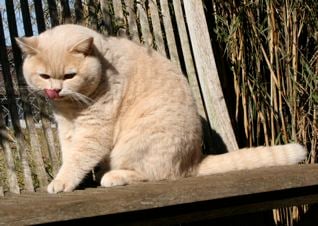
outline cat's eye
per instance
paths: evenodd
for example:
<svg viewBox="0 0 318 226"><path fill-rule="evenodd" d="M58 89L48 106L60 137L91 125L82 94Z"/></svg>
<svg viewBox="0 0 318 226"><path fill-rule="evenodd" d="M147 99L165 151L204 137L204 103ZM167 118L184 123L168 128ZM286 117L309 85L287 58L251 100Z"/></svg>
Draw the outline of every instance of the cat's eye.
<svg viewBox="0 0 318 226"><path fill-rule="evenodd" d="M40 73L39 76L44 79L50 79L50 75L42 73Z"/></svg>
<svg viewBox="0 0 318 226"><path fill-rule="evenodd" d="M71 79L75 77L76 73L69 73L64 75L64 80Z"/></svg>

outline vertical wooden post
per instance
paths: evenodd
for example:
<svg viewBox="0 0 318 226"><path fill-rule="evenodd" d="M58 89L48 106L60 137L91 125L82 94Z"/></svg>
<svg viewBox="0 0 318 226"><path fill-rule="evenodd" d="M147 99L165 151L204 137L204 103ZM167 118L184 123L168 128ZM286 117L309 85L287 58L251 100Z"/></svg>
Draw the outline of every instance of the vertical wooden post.
<svg viewBox="0 0 318 226"><path fill-rule="evenodd" d="M226 105L223 94L215 62L206 20L204 13L203 5L201 0L187 0L183 1L191 43L198 75L202 91L204 101L208 115L209 120L212 127L221 137L227 147L228 151L237 150L238 148Z"/></svg>

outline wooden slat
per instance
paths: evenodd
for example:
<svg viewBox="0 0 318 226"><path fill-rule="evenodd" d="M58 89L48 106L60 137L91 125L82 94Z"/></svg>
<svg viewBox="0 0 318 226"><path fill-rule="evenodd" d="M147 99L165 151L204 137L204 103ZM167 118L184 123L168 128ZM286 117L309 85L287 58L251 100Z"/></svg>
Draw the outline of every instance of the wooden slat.
<svg viewBox="0 0 318 226"><path fill-rule="evenodd" d="M6 196L0 200L0 218L2 224L35 224L78 219L80 221L71 221L67 223L93 223L100 220L114 224L147 225L170 225L189 221L210 219L232 215L256 212L286 206L314 203L318 203L318 165L273 167L247 171L240 171L224 174L219 174L201 177L186 178L174 181L167 181L146 183L121 187L88 189L83 191L53 195L49 195L45 193L29 193L18 196Z"/></svg>
<svg viewBox="0 0 318 226"><path fill-rule="evenodd" d="M9 191L13 193L19 194L20 192L18 181L17 177L15 164L14 162L14 158L12 154L12 150L10 146L10 143L7 136L8 132L5 126L4 120L2 112L2 108L0 111L0 141L2 149L4 153L5 161L5 166L7 173L7 179L8 183ZM0 195L1 197L1 193L0 191Z"/></svg>
<svg viewBox="0 0 318 226"><path fill-rule="evenodd" d="M112 14L110 13L112 9L111 8L111 4L110 6L111 0L99 0L100 4L100 7L102 12L103 18L103 22L106 27L106 31L108 31L104 33L110 35L114 35L113 26L112 27L112 22L114 19Z"/></svg>
<svg viewBox="0 0 318 226"><path fill-rule="evenodd" d="M134 4L134 0L125 0L125 8L128 13L127 19L128 23L129 34L131 39L137 42L141 41L140 40L139 38L138 31L136 21L136 17Z"/></svg>
<svg viewBox="0 0 318 226"><path fill-rule="evenodd" d="M43 10L42 1L34 1L34 5L36 18L37 24L38 33L40 33L44 31L45 31L46 28L45 23L44 14Z"/></svg>
<svg viewBox="0 0 318 226"><path fill-rule="evenodd" d="M32 27L30 14L29 9L29 4L27 0L20 0L21 8L22 15L24 28L25 32L25 36L32 36L33 34L33 32Z"/></svg>
<svg viewBox="0 0 318 226"><path fill-rule="evenodd" d="M95 30L99 29L98 28L98 9L96 7L96 0L86 0L84 4L83 5L86 9L87 15L85 15L86 25Z"/></svg>
<svg viewBox="0 0 318 226"><path fill-rule="evenodd" d="M112 1L114 11L115 17L121 20L124 20L123 9L122 2L120 1L113 0L113 3Z"/></svg>
<svg viewBox="0 0 318 226"><path fill-rule="evenodd" d="M164 28L169 51L169 55L172 62L175 63L180 69L180 62L178 53L175 39L174 34L169 7L168 2L167 0L160 0L160 7L162 12Z"/></svg>
<svg viewBox="0 0 318 226"><path fill-rule="evenodd" d="M213 54L211 43L203 8L202 1L192 0L183 1L191 43L198 75L209 120L212 127L220 135L227 147L228 151L238 150L238 147L225 102Z"/></svg>
<svg viewBox="0 0 318 226"><path fill-rule="evenodd" d="M2 69L4 81L6 92L8 99L8 104L13 127L16 140L17 150L20 155L23 172L24 178L24 188L29 191L34 191L31 174L31 170L27 158L26 147L23 134L22 133L20 124L19 119L17 107L15 101L15 95L11 78L10 67L7 52L4 33L3 26L2 16L0 11L0 61L2 65ZM6 1L6 4L12 4L12 1ZM15 20L15 18L8 18L8 21ZM11 23L8 25L11 26ZM8 15L9 17L9 12Z"/></svg>
<svg viewBox="0 0 318 226"><path fill-rule="evenodd" d="M69 0L62 0L60 1L61 3L62 18L62 22L65 23L71 22L71 13L69 4Z"/></svg>
<svg viewBox="0 0 318 226"><path fill-rule="evenodd" d="M194 95L197 105L199 113L203 118L207 120L200 92L200 88L198 82L194 65L191 51L190 47L190 43L188 38L188 34L187 34L185 22L180 0L174 0L173 3L175 13L176 17L177 26L181 44L182 51L185 63L186 73L191 87L193 91Z"/></svg>
<svg viewBox="0 0 318 226"><path fill-rule="evenodd" d="M0 197L3 197L4 195L3 187L1 185L0 187Z"/></svg>
<svg viewBox="0 0 318 226"><path fill-rule="evenodd" d="M81 23L83 19L83 10L82 1L80 0L75 0L74 4L75 14L75 19L76 23Z"/></svg>
<svg viewBox="0 0 318 226"><path fill-rule="evenodd" d="M51 27L57 26L59 24L58 15L57 7L56 2L55 0L47 0L48 4L49 12L50 17Z"/></svg>
<svg viewBox="0 0 318 226"><path fill-rule="evenodd" d="M181 49L183 54L183 58L185 63L185 67L188 80L192 90L197 106L198 111L203 120L202 120L204 130L205 142L206 149L213 146L216 142L212 139L211 129L208 123L208 118L205 111L199 84L194 64L194 59L193 59L190 45L190 41L188 37L188 33L186 28L185 19L182 8L181 0L173 0L173 4L176 20L179 37L181 45ZM213 150L206 150L211 152Z"/></svg>
<svg viewBox="0 0 318 226"><path fill-rule="evenodd" d="M26 84L23 78L21 66L22 64L21 52L16 43L14 38L19 36L17 30L17 25L15 17L14 9L13 4L7 4L7 9L8 21L13 53L15 70L17 75L17 80L19 88L20 96L22 99L22 104L24 112L25 120L29 138L30 138L30 143L32 154L34 158L34 162L37 178L41 187L46 186L48 182L45 168L43 160L41 151L41 147L32 114L31 107L30 103L27 102L30 101L26 98L29 96L28 91L26 88ZM27 31L33 28L25 28Z"/></svg>
<svg viewBox="0 0 318 226"><path fill-rule="evenodd" d="M120 23L125 24L125 27L118 30L116 35L121 36L126 36L127 32L128 25L124 23L126 23L126 21L123 12L123 6L121 1L113 0L112 2L114 11L115 21L120 21Z"/></svg>
<svg viewBox="0 0 318 226"><path fill-rule="evenodd" d="M146 6L145 1L140 1L136 3L137 11L137 16L139 19L139 21L141 29L141 42L147 46L148 46L152 47L153 43L152 42L152 36L150 30L149 24L147 16Z"/></svg>
<svg viewBox="0 0 318 226"><path fill-rule="evenodd" d="M148 2L150 12L154 36L155 43L156 47L156 50L164 56L167 56L167 54L165 50L165 46L162 31L160 21L159 13L159 9L156 2L152 0Z"/></svg>

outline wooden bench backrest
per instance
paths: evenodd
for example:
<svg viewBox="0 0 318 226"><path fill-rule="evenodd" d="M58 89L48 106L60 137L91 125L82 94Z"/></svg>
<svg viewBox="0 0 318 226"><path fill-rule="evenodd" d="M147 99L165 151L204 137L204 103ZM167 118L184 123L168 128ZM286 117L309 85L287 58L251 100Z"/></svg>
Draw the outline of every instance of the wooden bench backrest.
<svg viewBox="0 0 318 226"><path fill-rule="evenodd" d="M52 1L47 1L48 7L40 1L34 1L34 10L29 10L28 1L21 1L21 9L23 22L24 34L18 33L17 27L22 27L22 23L17 23L14 8L12 1L6 1L7 18L10 37L12 41L16 36L30 36L35 34L34 29L41 33L48 27L52 27L64 22L83 23L98 29L102 21L96 14L101 15L110 33L123 33L132 39L154 48L181 68L188 79L194 95L205 129L205 141L206 149L226 149L230 151L237 149L237 145L224 99L216 67L202 1L192 0L176 0L170 1L166 0L154 1L143 1L125 0L123 5L121 1L113 0L101 1L97 5L95 1L87 1L88 5L83 4L82 1L75 1L74 9L67 1ZM55 126L51 119L50 110L44 107L45 103L28 92L21 73L22 58L19 50L13 40L12 47L8 48L7 35L3 21L4 15L0 15L0 57L5 91L0 97L7 98L6 105L2 103L2 109L7 108L9 117L6 116L4 111L0 111L1 143L3 150L0 154L1 173L0 196L3 190L15 193L19 193L21 189L32 191L37 187L45 187L52 176L47 173L55 174L59 166L59 149ZM30 15L36 16L36 26L31 23ZM45 17L44 10L46 6L49 12L49 18ZM16 98L21 98L23 102L19 105L16 104ZM34 112L35 108L42 113L36 116ZM20 87L15 89L15 82ZM221 141L215 137L222 137ZM7 117L10 122L6 122Z"/></svg>

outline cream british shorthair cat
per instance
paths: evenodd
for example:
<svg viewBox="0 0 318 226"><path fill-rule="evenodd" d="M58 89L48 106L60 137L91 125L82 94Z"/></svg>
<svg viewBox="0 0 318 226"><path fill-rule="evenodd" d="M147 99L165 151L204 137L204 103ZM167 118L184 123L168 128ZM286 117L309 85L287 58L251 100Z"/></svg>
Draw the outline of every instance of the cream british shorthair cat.
<svg viewBox="0 0 318 226"><path fill-rule="evenodd" d="M49 193L68 192L73 191L83 179L96 165L103 163L107 171L101 178L101 186L107 187L130 184L142 181L150 181L211 174L244 169L249 169L267 166L295 164L305 159L306 150L300 144L291 144L269 147L250 148L219 155L209 155L205 156L201 154L202 136L202 126L187 80L171 62L157 53L123 38L106 37L90 29L77 25L60 25L37 36L16 39L25 56L23 73L30 88L47 96L52 102L57 123L62 152L62 165L58 173L47 189Z"/></svg>

